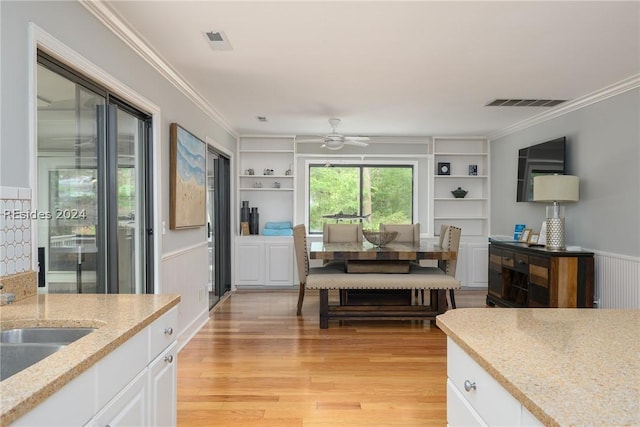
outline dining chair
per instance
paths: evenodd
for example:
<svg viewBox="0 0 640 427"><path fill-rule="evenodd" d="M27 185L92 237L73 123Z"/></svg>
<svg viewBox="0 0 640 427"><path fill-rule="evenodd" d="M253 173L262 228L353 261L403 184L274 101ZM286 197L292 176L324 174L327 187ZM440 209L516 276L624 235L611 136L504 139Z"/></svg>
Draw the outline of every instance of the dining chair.
<svg viewBox="0 0 640 427"><path fill-rule="evenodd" d="M392 232L394 231L398 233L397 237L396 237L393 242L418 244L420 241L420 223L410 224L385 224L381 223L379 227L380 232Z"/></svg>
<svg viewBox="0 0 640 427"><path fill-rule="evenodd" d="M323 223L323 242L328 243L363 242L363 234L362 232L363 228L362 223L352 224L333 224Z"/></svg>
<svg viewBox="0 0 640 427"><path fill-rule="evenodd" d="M333 224L323 223L323 243L342 243L357 242L359 243L363 241L363 234L362 232L363 228L362 223L352 224ZM346 261L324 260L323 265L334 264L346 265Z"/></svg>
<svg viewBox="0 0 640 427"><path fill-rule="evenodd" d="M299 280L299 293L297 307L297 315L301 315L302 308L305 292L307 277L311 274L344 273L344 264L333 264L321 267L309 267L309 259L307 242L306 237L306 228L304 224L298 224L293 227L294 246L296 258L296 262Z"/></svg>
<svg viewBox="0 0 640 427"><path fill-rule="evenodd" d="M446 250L455 251L458 256L459 254L459 246L461 234L461 228L455 226L442 224L440 233L439 240L439 246ZM438 267L417 267L412 270L414 272L419 272L425 274L445 274L455 278L457 263L457 255L455 260L442 260L438 261ZM453 289L449 289L449 293L452 309L456 308L455 298Z"/></svg>
<svg viewBox="0 0 640 427"><path fill-rule="evenodd" d="M446 274L450 276L455 277L457 265L457 255L459 255L459 246L461 234L461 228L450 225L443 225L441 227L440 246L444 249L456 251L456 259L452 260L440 261L438 263L438 268ZM449 291L452 308L455 310L456 306L454 294L454 290L450 289Z"/></svg>

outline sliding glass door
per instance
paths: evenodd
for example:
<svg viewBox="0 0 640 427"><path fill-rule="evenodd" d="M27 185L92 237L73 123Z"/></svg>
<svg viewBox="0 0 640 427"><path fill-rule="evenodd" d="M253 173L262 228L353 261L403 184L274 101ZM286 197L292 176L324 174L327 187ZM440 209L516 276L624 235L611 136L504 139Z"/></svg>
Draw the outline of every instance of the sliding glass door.
<svg viewBox="0 0 640 427"><path fill-rule="evenodd" d="M37 71L38 141L37 151L38 183L37 187L39 284L48 293L145 293L152 289L152 260L150 220L149 164L150 154L149 127L151 118L44 54L39 54Z"/></svg>
<svg viewBox="0 0 640 427"><path fill-rule="evenodd" d="M209 308L213 307L230 288L231 284L231 262L230 255L231 251L230 236L230 162L229 158L209 147L207 155L207 222L209 261Z"/></svg>

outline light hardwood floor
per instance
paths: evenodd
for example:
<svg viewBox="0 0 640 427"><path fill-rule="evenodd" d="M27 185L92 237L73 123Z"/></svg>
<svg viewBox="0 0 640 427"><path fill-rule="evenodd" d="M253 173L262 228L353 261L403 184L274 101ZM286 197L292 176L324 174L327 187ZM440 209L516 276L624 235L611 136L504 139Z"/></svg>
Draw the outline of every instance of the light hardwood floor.
<svg viewBox="0 0 640 427"><path fill-rule="evenodd" d="M446 335L429 321L353 321L331 322L328 330L320 330L318 322L318 293L307 291L301 318L296 315L297 291L239 291L228 296L212 311L208 322L178 355L178 426L275 426L279 427L348 426L446 426ZM484 307L485 290L461 290L456 292L457 307Z"/></svg>

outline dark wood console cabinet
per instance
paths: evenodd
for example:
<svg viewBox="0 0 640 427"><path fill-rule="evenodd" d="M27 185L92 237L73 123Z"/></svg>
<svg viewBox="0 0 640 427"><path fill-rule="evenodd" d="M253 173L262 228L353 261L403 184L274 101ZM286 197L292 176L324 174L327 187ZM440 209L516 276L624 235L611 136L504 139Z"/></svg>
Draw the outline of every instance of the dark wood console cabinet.
<svg viewBox="0 0 640 427"><path fill-rule="evenodd" d="M523 243L491 241L489 245L489 282L486 300L487 305L509 307L593 308L594 294L594 253L579 251L551 251L541 247L530 247Z"/></svg>

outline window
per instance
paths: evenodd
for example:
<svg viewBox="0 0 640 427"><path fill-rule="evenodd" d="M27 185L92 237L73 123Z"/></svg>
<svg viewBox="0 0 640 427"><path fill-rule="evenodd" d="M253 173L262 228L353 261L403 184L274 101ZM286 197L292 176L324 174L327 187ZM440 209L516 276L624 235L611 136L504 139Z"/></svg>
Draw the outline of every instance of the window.
<svg viewBox="0 0 640 427"><path fill-rule="evenodd" d="M364 228L377 229L380 223L413 224L413 196L414 167L409 165L336 165L328 167L324 165L309 165L309 233L322 233L323 223L336 221L353 222L363 221Z"/></svg>

